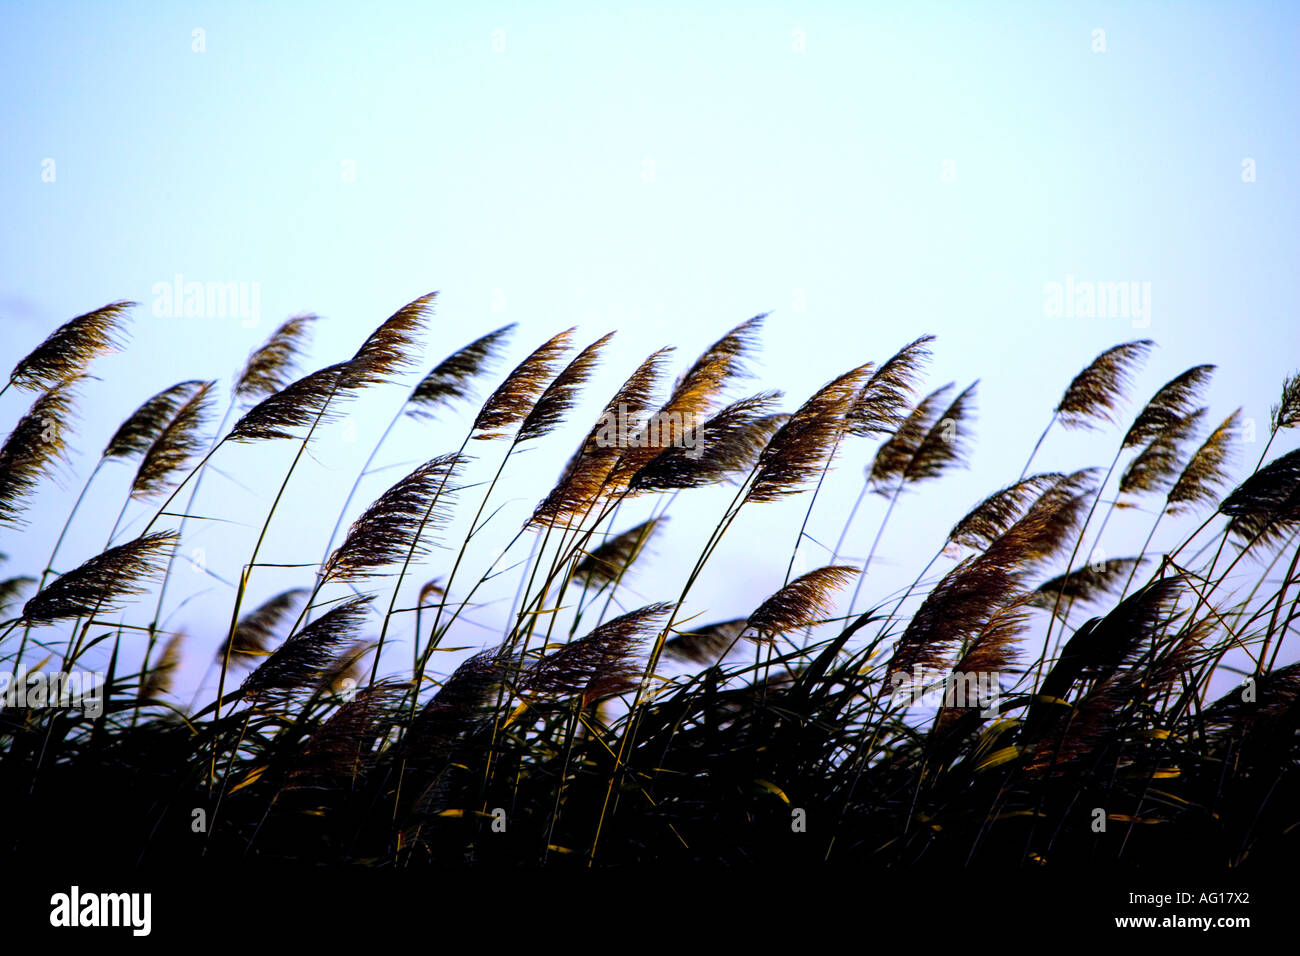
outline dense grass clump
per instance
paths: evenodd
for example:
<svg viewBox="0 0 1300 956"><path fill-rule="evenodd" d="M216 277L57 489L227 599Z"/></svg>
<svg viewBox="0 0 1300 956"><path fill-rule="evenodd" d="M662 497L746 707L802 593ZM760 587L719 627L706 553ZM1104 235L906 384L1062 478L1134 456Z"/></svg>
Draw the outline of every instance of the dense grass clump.
<svg viewBox="0 0 1300 956"><path fill-rule="evenodd" d="M872 594L871 561L903 493L948 477L970 452L977 385L922 388L932 337L918 338L882 363L855 365L786 412L776 391L741 393L764 317L736 326L673 380L667 348L630 370L549 488L502 481L508 461L573 420L610 335L575 350L572 328L541 343L475 398L504 361L512 326L488 332L409 382L436 298L428 294L397 311L346 360L300 373L313 315L289 318L236 374L218 426L218 383L187 380L146 399L106 442L86 488L107 462L129 463L136 475L102 551L71 562L60 556L84 488L48 558L25 546L45 479L73 446L74 406L95 388L88 365L120 341L130 302L75 318L15 366L6 387L38 393L0 448L0 511L13 575L0 582L0 670L7 678L0 720L0 844L9 855L74 853L121 865L236 860L387 867L500 863L565 867L704 862L1071 866L1083 863L1239 866L1294 854L1300 834L1300 672L1288 633L1300 611L1300 450L1268 455L1300 421L1300 387L1287 380L1253 471L1238 469L1239 410L1217 421L1200 402L1214 367L1198 365L1158 388L1131 418L1123 410L1153 343L1129 341L1102 353L1068 385L1045 428L1119 430L1108 467L1029 473L1042 437L1016 480L986 496L959 521L903 594ZM464 440L410 469L343 527L362 475L319 530L328 548L293 587L256 603L248 598L269 567L262 548L287 490L308 480L311 444L346 405L395 382L410 390L362 467L369 474L400 419L463 421ZM740 514L803 495L805 529L834 459L868 455L861 495L823 566L802 570L812 545L802 529L791 543L785 580L740 619L698 620L696 583ZM161 612L192 522L223 517L199 486L234 444L287 443L297 450L284 475L248 477L277 491L253 525L229 588L228 615L184 643ZM699 554L662 554L663 534L678 496L720 484L734 489ZM1142 552L1113 558L1098 550L1113 512L1137 506L1154 516ZM504 576L517 594L492 639L465 625L479 593ZM651 560L677 569L679 590L632 598L629 570ZM211 663L196 692L176 696L180 662L204 641ZM520 529L497 519L506 487L537 502ZM873 537L852 530L869 492L887 502ZM1158 526L1186 525L1175 547L1150 550ZM130 504L150 515L128 541L117 540ZM499 535L489 567L475 566L475 543ZM75 680L86 670L106 675L93 693Z"/></svg>

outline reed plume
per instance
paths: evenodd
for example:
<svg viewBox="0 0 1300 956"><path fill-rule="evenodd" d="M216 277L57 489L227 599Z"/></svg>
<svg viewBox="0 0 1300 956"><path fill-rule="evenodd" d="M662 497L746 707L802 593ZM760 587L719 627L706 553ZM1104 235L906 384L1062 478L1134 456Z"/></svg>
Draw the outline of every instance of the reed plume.
<svg viewBox="0 0 1300 956"><path fill-rule="evenodd" d="M329 787L339 781L356 777L373 763L373 747L377 738L376 725L390 713L399 699L409 688L408 684L392 680L384 680L359 690L316 729L307 740L289 776L289 788L309 786Z"/></svg>
<svg viewBox="0 0 1300 956"><path fill-rule="evenodd" d="M1280 401L1271 407L1270 412L1271 431L1275 433L1280 430L1300 426L1300 373L1293 373L1284 380Z"/></svg>
<svg viewBox="0 0 1300 956"><path fill-rule="evenodd" d="M157 662L147 673L143 682L140 695L144 700L156 700L170 693L172 689L176 672L181 660L181 648L184 636L182 632L177 632L168 639Z"/></svg>
<svg viewBox="0 0 1300 956"><path fill-rule="evenodd" d="M0 524L20 525L22 508L55 464L66 459L68 447L66 436L73 409L75 377L60 382L40 396L21 419L0 447Z"/></svg>
<svg viewBox="0 0 1300 956"><path fill-rule="evenodd" d="M184 470L193 457L203 453L206 443L202 432L211 411L210 400L216 382L203 382L179 405L162 426L143 456L130 490L131 497L138 500L161 494L170 488L176 474Z"/></svg>
<svg viewBox="0 0 1300 956"><path fill-rule="evenodd" d="M1127 495L1156 492L1170 489L1184 468L1182 445L1198 431L1208 409L1202 408L1187 415L1178 417L1167 424L1141 449L1121 474L1119 485L1119 495Z"/></svg>
<svg viewBox="0 0 1300 956"><path fill-rule="evenodd" d="M405 305L386 320L371 334L343 368L340 387L348 391L386 382L396 375L413 367L417 360L417 335L424 330L424 325L432 314L437 292L430 292Z"/></svg>
<svg viewBox="0 0 1300 956"><path fill-rule="evenodd" d="M1144 339L1121 344L1104 351L1072 380L1054 411L1057 418L1066 429L1095 427L1095 421L1114 423L1114 415L1120 403L1125 400L1132 376L1155 345L1153 341Z"/></svg>
<svg viewBox="0 0 1300 956"><path fill-rule="evenodd" d="M102 453L102 459L125 459L141 455L151 447L160 434L173 419L178 409L205 383L199 379L181 382L159 392L140 405L118 428Z"/></svg>
<svg viewBox="0 0 1300 956"><path fill-rule="evenodd" d="M703 352L691 367L678 377L667 399L642 424L626 444L608 479L611 484L623 488L659 454L669 449L688 445L688 433L698 433L703 418L717 407L727 386L732 379L749 377L745 359L754 344L766 314L752 318L733 329Z"/></svg>
<svg viewBox="0 0 1300 956"><path fill-rule="evenodd" d="M861 437L874 437L893 433L905 422L908 416L913 394L924 366L931 355L928 345L936 336L926 334L906 345L871 374L847 415L849 433Z"/></svg>
<svg viewBox="0 0 1300 956"><path fill-rule="evenodd" d="M674 607L669 603L655 603L625 614L601 625L586 636L569 642L559 649L545 656L521 675L519 689L529 696L563 697L581 695L583 707L602 698L626 691L636 686L641 670L632 663L656 621L664 618Z"/></svg>
<svg viewBox="0 0 1300 956"><path fill-rule="evenodd" d="M594 371L602 349L615 334L610 332L595 341L581 351L554 379L544 390L522 421L514 440L518 443L543 437L559 426L575 405L579 391Z"/></svg>
<svg viewBox="0 0 1300 956"><path fill-rule="evenodd" d="M858 568L846 566L826 566L809 572L795 579L762 602L747 620L747 628L756 632L759 640L767 641L795 630L820 623L834 607L836 591L858 574Z"/></svg>
<svg viewBox="0 0 1300 956"><path fill-rule="evenodd" d="M2 580L0 580L0 613L5 613L12 604L18 599L22 592L32 585L37 584L37 580L29 576L20 575Z"/></svg>
<svg viewBox="0 0 1300 956"><path fill-rule="evenodd" d="M757 345L757 339L768 313L761 313L738 325L706 349L689 368L674 382L673 395L679 411L688 406L697 414L703 414L718 397L725 386L730 380L748 378L752 374L746 362Z"/></svg>
<svg viewBox="0 0 1300 956"><path fill-rule="evenodd" d="M1277 540L1293 526L1300 522L1300 448L1278 458L1249 477L1224 499L1218 510L1230 518L1228 532L1249 547L1256 542L1264 544Z"/></svg>
<svg viewBox="0 0 1300 956"><path fill-rule="evenodd" d="M932 391L922 399L878 449L868 475L868 481L875 492L889 494L899 487L908 468L921 446L936 424L941 420L942 412L955 385L950 382Z"/></svg>
<svg viewBox="0 0 1300 956"><path fill-rule="evenodd" d="M414 388L406 403L405 413L416 418L431 418L438 409L446 407L457 401L471 400L473 396L472 384L475 379L491 370L500 357L516 327L514 322L482 336L449 356L432 369Z"/></svg>
<svg viewBox="0 0 1300 956"><path fill-rule="evenodd" d="M219 663L227 658L227 644L230 662L250 664L254 661L268 655L270 646L275 641L279 629L292 613L295 607L310 594L309 588L295 588L278 593L241 617L227 641L223 641L214 658Z"/></svg>
<svg viewBox="0 0 1300 956"><path fill-rule="evenodd" d="M686 431L675 444L660 451L633 474L627 488L633 492L685 489L741 480L753 469L760 455L780 428L789 420L789 415L771 413L771 408L781 395L777 392L766 392L731 403L707 421Z"/></svg>
<svg viewBox="0 0 1300 956"><path fill-rule="evenodd" d="M1137 557L1125 557L1103 560L1055 577L1043 583L1036 589L1029 603L1036 607L1051 611L1065 601L1067 607L1074 602L1088 602L1098 600L1117 589L1121 582L1130 578L1144 559Z"/></svg>
<svg viewBox="0 0 1300 956"><path fill-rule="evenodd" d="M964 463L969 450L970 433L965 424L972 415L976 382L964 389L940 415L921 439L903 469L899 479L902 484L909 485L939 477L947 468Z"/></svg>
<svg viewBox="0 0 1300 956"><path fill-rule="evenodd" d="M110 548L61 576L34 595L24 606L21 620L30 624L48 624L58 620L80 617L89 618L101 610L111 612L121 610L121 602L129 597L147 592L148 579L159 575L163 568L163 556L178 542L174 531L160 531L146 534L124 544Z"/></svg>
<svg viewBox="0 0 1300 956"><path fill-rule="evenodd" d="M669 397L641 426L636 434L630 438L610 474L608 482L623 489L659 455L673 449L694 448L708 430L703 420L718 404L730 380L748 376L744 358L752 347L765 315L759 315L738 326L708 348L686 372L678 378Z"/></svg>
<svg viewBox="0 0 1300 956"><path fill-rule="evenodd" d="M348 363L344 362L325 367L306 375L256 404L239 419L228 434L226 440L237 442L247 442L293 438L295 430L333 421L332 399L341 394Z"/></svg>
<svg viewBox="0 0 1300 956"><path fill-rule="evenodd" d="M817 391L779 427L758 457L755 476L743 501L766 502L801 492L806 484L816 481L834 455L846 426L845 419L872 368L865 364L841 375Z"/></svg>
<svg viewBox="0 0 1300 956"><path fill-rule="evenodd" d="M1065 476L1059 473L1044 473L1025 478L986 497L953 526L946 539L948 544L956 544L974 550L982 550L1007 531L1012 524L1024 515L1025 511L1049 489L1057 486Z"/></svg>
<svg viewBox="0 0 1300 956"><path fill-rule="evenodd" d="M570 328L547 340L513 370L482 406L471 428L476 439L492 439L506 436L510 428L522 422L533 409L539 398L555 375L558 363L568 349L574 328Z"/></svg>
<svg viewBox="0 0 1300 956"><path fill-rule="evenodd" d="M1202 392L1208 384L1216 366L1208 364L1193 367L1182 373L1162 386L1137 416L1124 438L1122 448L1126 449L1141 446L1151 441L1170 428L1176 428L1181 421L1195 412Z"/></svg>
<svg viewBox="0 0 1300 956"><path fill-rule="evenodd" d="M606 490L610 474L622 453L619 442L609 440L609 423L623 417L634 421L653 407L655 389L672 348L662 348L649 355L615 392L582 443L567 464L557 483L537 506L529 520L529 525L551 525L585 513Z"/></svg>
<svg viewBox="0 0 1300 956"><path fill-rule="evenodd" d="M357 686L362 678L361 660L376 646L371 641L356 641L337 655L322 671L317 686L318 692L326 694L345 692Z"/></svg>
<svg viewBox="0 0 1300 956"><path fill-rule="evenodd" d="M998 675L1013 668L1017 662L1020 639L1029 626L1030 613L1026 606L1027 596L1022 595L1013 598L1004 606L994 612L952 668L953 679L960 680L966 675L991 675L991 679L996 680ZM934 734L943 735L958 724L971 722L971 715L980 716L979 710L971 706L971 699L967 695L965 707L956 706L945 696L945 705L940 708L934 723Z"/></svg>
<svg viewBox="0 0 1300 956"><path fill-rule="evenodd" d="M338 581L355 582L381 573L382 569L409 556L424 556L430 548L423 535L430 525L437 526L449 520L451 511L442 493L463 463L459 455L449 454L429 460L389 488L352 524L343 542L327 560L321 570L321 582Z"/></svg>
<svg viewBox="0 0 1300 956"><path fill-rule="evenodd" d="M30 390L49 390L69 379L83 374L87 366L99 355L121 348L122 322L130 309L138 304L133 302L119 301L79 316L63 324L17 364L9 375L9 385Z"/></svg>
<svg viewBox="0 0 1300 956"><path fill-rule="evenodd" d="M319 618L291 636L246 677L240 687L246 697L271 692L291 692L316 684L340 648L352 639L364 623L372 596L362 595L340 603Z"/></svg>
<svg viewBox="0 0 1300 956"><path fill-rule="evenodd" d="M897 643L885 673L911 670L917 663L929 669L948 665L949 655L987 627L999 610L1024 601L1027 575L1062 551L1080 525L1091 495L1094 469L1088 469L1062 477L1045 490L1021 517L977 555L966 558L944 575L912 616Z"/></svg>
<svg viewBox="0 0 1300 956"><path fill-rule="evenodd" d="M436 599L444 597L446 593L441 577L436 577L426 582L420 589L418 596L418 603L420 607L426 607L433 606Z"/></svg>
<svg viewBox="0 0 1300 956"><path fill-rule="evenodd" d="M688 631L681 631L664 643L663 656L680 662L707 665L717 664L725 653L735 645L748 626L748 619L737 619L705 625Z"/></svg>
<svg viewBox="0 0 1300 956"><path fill-rule="evenodd" d="M441 760L458 737L486 719L489 712L487 707L500 685L508 666L499 649L489 649L469 657L447 678L434 696L418 711L402 744L402 754L417 767Z"/></svg>
<svg viewBox="0 0 1300 956"><path fill-rule="evenodd" d="M574 580L588 587L616 582L643 552L653 536L666 524L667 517L650 519L608 539L585 555L576 565L573 572Z"/></svg>
<svg viewBox="0 0 1300 956"><path fill-rule="evenodd" d="M311 332L311 326L319 318L313 314L299 314L291 317L282 323L262 345L250 354L243 368L236 377L232 391L236 401L256 402L281 390L292 381L299 357L305 348Z"/></svg>
<svg viewBox="0 0 1300 956"><path fill-rule="evenodd" d="M1217 503L1219 490L1228 480L1227 467L1234 457L1233 437L1239 427L1242 409L1238 408L1221 423L1191 457L1167 495L1165 512L1171 515L1179 515L1192 511L1197 505Z"/></svg>
<svg viewBox="0 0 1300 956"><path fill-rule="evenodd" d="M1177 603L1186 585L1183 575L1172 575L1152 582L1136 591L1103 617L1091 619L1079 628L1062 649L1060 658L1044 677L1038 692L1040 697L1064 699L1080 677L1104 681L1123 665L1134 660L1145 646L1157 640L1159 634L1175 617Z"/></svg>

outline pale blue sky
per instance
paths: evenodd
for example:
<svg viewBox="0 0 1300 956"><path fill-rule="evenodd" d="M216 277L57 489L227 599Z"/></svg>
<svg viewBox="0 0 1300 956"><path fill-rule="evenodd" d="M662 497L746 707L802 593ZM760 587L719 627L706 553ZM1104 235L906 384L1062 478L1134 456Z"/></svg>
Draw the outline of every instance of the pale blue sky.
<svg viewBox="0 0 1300 956"><path fill-rule="evenodd" d="M73 473L34 504L32 531L0 534L0 552L45 554L81 480L113 428L146 396L184 377L228 378L278 321L298 310L323 314L310 367L342 359L393 309L431 288L442 292L425 365L501 323L519 322L511 362L556 330L577 324L582 342L619 330L590 398L598 403L649 350L675 343L683 362L740 320L770 310L759 386L784 388L791 406L832 376L930 331L938 336L929 385L982 379L973 466L899 505L865 592L871 599L908 583L966 507L1015 476L1069 378L1106 346L1148 335L1160 344L1136 389L1135 404L1189 364L1218 362L1211 414L1216 423L1238 405L1263 428L1283 376L1300 364L1296 318L1300 16L1291 4L706 4L570 4L544 11L527 4L6 4L1 5L0 206L8 226L0 240L0 355L9 366L62 320L117 298L138 300L130 352L102 361L83 402L83 448ZM355 445L327 434L262 557L273 561L314 560L355 467L401 395L394 388L357 405ZM746 514L689 607L709 620L741 616L781 582L807 498ZM1044 285L1074 280L1151 283L1150 326L1122 318L1052 318L1044 315ZM180 273L189 281L259 283L261 319L156 317L153 288ZM692 552L726 501L708 492L679 502L672 531L634 585L647 600L676 597L682 570L668 556ZM250 490L210 477L202 500L259 523L290 448L238 450L219 462ZM586 409L570 430L515 464L499 540L508 539L589 423ZM810 529L833 541L872 447L849 444ZM129 476L121 468L100 484L68 550L79 561L101 546ZM1116 432L1072 438L1056 432L1036 464L1060 469L1110 461ZM411 464L458 446L464 425L403 427L385 461ZM191 543L230 576L248 550L247 532L209 527ZM178 614L206 658L229 600L215 591ZM858 519L851 552L864 554L884 510L878 499ZM254 599L303 580L268 571L254 584ZM1111 525L1138 545L1150 518L1126 514ZM365 502L403 472L397 467L366 483ZM7 424L26 406L11 390L0 410ZM1255 182L1243 182L1243 159L1254 160Z"/></svg>

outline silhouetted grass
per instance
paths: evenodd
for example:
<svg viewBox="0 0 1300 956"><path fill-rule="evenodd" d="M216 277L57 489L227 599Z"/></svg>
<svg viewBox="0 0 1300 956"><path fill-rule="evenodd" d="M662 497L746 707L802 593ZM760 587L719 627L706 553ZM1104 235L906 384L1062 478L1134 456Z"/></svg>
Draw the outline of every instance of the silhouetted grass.
<svg viewBox="0 0 1300 956"><path fill-rule="evenodd" d="M736 326L669 386L667 349L644 361L602 408L630 410L639 431L627 444L611 444L599 418L551 487L509 488L540 502L520 530L493 522L506 463L570 419L609 335L570 358L570 329L523 358L464 422L464 441L391 485L296 586L253 608L243 606L269 526L318 429L373 387L412 371L433 295L398 310L348 359L294 379L310 315L289 319L234 377L225 419L208 434L215 383L185 380L145 401L108 442L100 460L139 461L129 497L157 509L139 536L89 557L60 576L15 533L0 642L3 671L105 668L104 712L30 705L0 709L0 833L7 853L73 853L126 864L269 859L312 865L624 865L684 862L1069 867L1085 864L1240 866L1293 854L1300 832L1300 671L1287 636L1300 610L1300 451L1265 459L1283 431L1300 425L1300 389L1288 378L1254 471L1233 474L1237 411L1204 436L1206 365L1169 381L1131 418L1121 408L1153 342L1128 342L1102 354L1071 382L1046 427L1120 427L1110 467L1028 474L1040 437L1018 480L985 497L957 524L904 594L873 594L870 563L896 505L962 464L972 444L975 386L918 392L931 337L918 338L880 366L860 363L784 414L773 391L736 397L764 317ZM229 618L189 642L207 641L212 665L188 706L170 693L182 645L158 620L186 525L169 505L188 486L187 514L222 515L198 496L199 478L229 442L296 442L297 453L266 516L233 515L259 528L233 587ZM787 576L742 619L698 622L691 593L741 510L806 493L805 527L834 458L872 454L858 504L872 491L889 502L875 531L852 534L856 505L826 565L797 575L791 541ZM117 340L127 303L76 318L14 367L10 384L43 391L0 449L0 522L22 530L50 466L67 455L74 404L90 391L86 364ZM397 415L451 420L502 351L509 326L471 342L420 378ZM499 640L439 673L449 634L485 584L503 574L519 585ZM677 496L720 483L735 490L699 554L664 554L660 531ZM1091 561L1114 508L1137 506L1166 521L1190 525L1177 548ZM624 581L632 564L648 560L679 569L680 592L634 601ZM472 539L500 536L492 566L469 568ZM458 512L474 515L461 541L433 550ZM915 675L940 688L934 701L899 696ZM1238 685L1212 700L1211 679L1226 668L1243 678ZM650 500L651 518L620 523L625 503ZM319 530L339 529L360 479ZM951 686L995 691L994 701L942 693ZM392 635L411 641L410 661L396 666ZM486 460L491 480L469 481L473 460ZM1251 588L1230 573L1254 568Z"/></svg>

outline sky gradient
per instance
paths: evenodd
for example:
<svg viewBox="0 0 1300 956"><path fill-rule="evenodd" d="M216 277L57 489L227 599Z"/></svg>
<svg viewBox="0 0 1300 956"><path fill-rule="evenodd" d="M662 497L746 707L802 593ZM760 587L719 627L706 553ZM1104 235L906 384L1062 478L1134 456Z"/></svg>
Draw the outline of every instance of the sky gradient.
<svg viewBox="0 0 1300 956"><path fill-rule="evenodd" d="M1069 379L1104 348L1138 337L1157 341L1127 413L1190 364L1220 365L1208 398L1215 424L1240 405L1262 434L1284 376L1300 365L1296 276L1300 203L1300 10L1289 4L717 4L569 5L543 12L524 4L4 4L0 9L0 51L5 67L0 160L0 355L9 367L62 321L118 298L137 301L130 350L99 362L82 403L80 455L32 507L27 534L0 533L0 551L42 559L103 442L142 399L182 378L228 378L282 318L307 310L322 315L307 369L343 359L394 309L428 290L440 290L425 366L492 328L517 321L511 364L557 330L576 325L580 344L619 330L570 429L512 463L498 538L506 541L548 486L604 397L655 347L677 345L678 369L731 326L769 311L755 386L784 389L791 408L831 377L929 332L937 336L927 386L981 380L971 466L900 502L864 590L872 604L910 581L968 506L1015 478ZM395 387L363 398L345 428L323 435L267 543L266 561L315 561L355 470L402 397ZM807 498L746 512L698 586L691 611L711 620L742 616L782 582ZM293 449L237 449L204 484L207 507L246 525L203 527L187 543L230 579ZM730 497L720 488L674 506L672 528L632 587L648 600L676 598L682 570L662 556L694 553ZM812 517L807 567L823 564L875 448L850 442ZM362 506L413 464L457 447L464 420L431 426L404 422L357 502ZM175 315L158 294L176 278L257 287L257 316ZM1145 315L1054 315L1051 284L1132 283L1151 305ZM98 484L66 547L68 562L99 550L131 475L120 468ZM1114 430L1050 436L1035 465L1062 470L1109 462L1119 436ZM230 602L216 583L173 617L209 654ZM849 554L863 557L885 509L877 496L858 514ZM1117 515L1116 540L1139 545L1152 515ZM259 576L252 599L304 581L287 572ZM4 422L14 422L30 400L10 392L0 403ZM1237 474L1254 464L1262 445L1244 445ZM1187 528L1171 522L1155 546L1176 542ZM137 530L153 509L128 512Z"/></svg>

